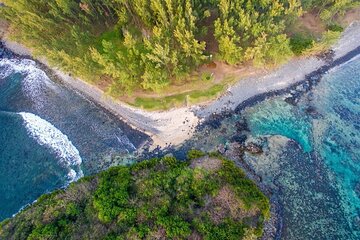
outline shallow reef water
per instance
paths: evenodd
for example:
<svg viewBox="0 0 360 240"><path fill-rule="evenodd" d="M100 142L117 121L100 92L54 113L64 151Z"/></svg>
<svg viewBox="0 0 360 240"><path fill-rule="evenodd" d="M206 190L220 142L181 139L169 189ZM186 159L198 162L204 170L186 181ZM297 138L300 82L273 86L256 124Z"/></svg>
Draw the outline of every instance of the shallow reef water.
<svg viewBox="0 0 360 240"><path fill-rule="evenodd" d="M200 128L193 138L183 145L183 149L197 148L206 151L220 151L232 158L259 178L262 185L269 189L276 198L281 209L279 213L281 219L278 238L287 239L360 239L360 58L359 57L334 68L324 74L318 84L309 91L299 94L295 93L299 87L277 96L271 95L263 100L234 113L229 113L219 120L211 121ZM255 153L246 150L242 147L239 151L233 151L240 146L247 146L250 142L262 147L262 153ZM287 101L288 97L294 95L298 96L295 103Z"/></svg>
<svg viewBox="0 0 360 240"><path fill-rule="evenodd" d="M263 189L272 195L272 200L278 207L276 224L278 229L276 236L282 239L360 239L360 58L358 57L331 69L321 76L321 80L308 91L309 82L304 82L304 87L296 87L280 94L271 94L235 112L226 113L221 116L215 116L199 127L194 136L177 149L170 149L159 154L173 153L177 157L184 157L187 150L194 148L208 152L217 151L234 160L248 171L249 176L255 179ZM132 154L146 139L145 135L133 130L110 114L79 94L57 82L52 80L31 60L7 57L0 60L0 220L17 212L20 207L33 201L41 194L63 186L80 176L92 173L113 164L125 163L133 159ZM248 150L251 145L256 147Z"/></svg>

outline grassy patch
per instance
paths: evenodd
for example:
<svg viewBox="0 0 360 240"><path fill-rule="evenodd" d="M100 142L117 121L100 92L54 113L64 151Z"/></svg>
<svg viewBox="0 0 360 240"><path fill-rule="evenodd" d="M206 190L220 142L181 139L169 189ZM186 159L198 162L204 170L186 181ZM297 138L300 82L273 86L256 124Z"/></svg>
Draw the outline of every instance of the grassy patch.
<svg viewBox="0 0 360 240"><path fill-rule="evenodd" d="M224 90L225 86L224 84L217 84L205 90L196 90L184 93L168 96L157 98L150 98L139 97L135 98L134 103L130 103L131 105L148 110L164 110L172 108L186 105L186 102L193 104L212 99L216 97Z"/></svg>
<svg viewBox="0 0 360 240"><path fill-rule="evenodd" d="M203 91L197 90L199 91L194 91L189 94L189 100L191 104L199 103L199 102L208 100L213 98L217 96L224 90L225 86L221 84L219 84L213 86L207 90Z"/></svg>
<svg viewBox="0 0 360 240"><path fill-rule="evenodd" d="M204 81L212 81L214 78L212 73L208 72L203 72L201 75L201 80Z"/></svg>
<svg viewBox="0 0 360 240"><path fill-rule="evenodd" d="M130 104L133 105L133 106L149 110L165 110L173 107L177 107L185 104L186 96L188 94L177 94L179 95L165 96L167 97L157 98L150 98L138 97L136 98L134 103Z"/></svg>

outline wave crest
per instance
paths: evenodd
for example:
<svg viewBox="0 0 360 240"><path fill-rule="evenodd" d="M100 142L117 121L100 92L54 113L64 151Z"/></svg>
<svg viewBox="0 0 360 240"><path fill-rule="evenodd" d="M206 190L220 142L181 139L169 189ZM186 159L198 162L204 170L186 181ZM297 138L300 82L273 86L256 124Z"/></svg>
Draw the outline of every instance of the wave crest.
<svg viewBox="0 0 360 240"><path fill-rule="evenodd" d="M30 136L36 140L40 145L43 145L51 149L52 152L56 154L60 162L64 167L68 168L68 173L67 177L69 182L74 181L78 179L84 175L80 167L82 160L80 156L79 152L66 135L50 123L43 119L38 116L31 113L20 112L19 114L23 119L26 128Z"/></svg>
<svg viewBox="0 0 360 240"><path fill-rule="evenodd" d="M19 73L24 76L21 87L23 92L29 99L33 101L37 109L43 108L45 101L44 93L46 89L50 89L54 90L52 83L44 71L37 67L36 62L32 60L28 59L5 59L0 59L0 68L1 66L0 77L3 79L15 73Z"/></svg>

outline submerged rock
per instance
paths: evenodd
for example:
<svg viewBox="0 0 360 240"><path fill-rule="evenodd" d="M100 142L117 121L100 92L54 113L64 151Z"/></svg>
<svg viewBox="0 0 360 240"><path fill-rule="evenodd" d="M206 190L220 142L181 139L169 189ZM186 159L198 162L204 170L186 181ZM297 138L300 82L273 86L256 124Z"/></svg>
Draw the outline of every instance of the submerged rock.
<svg viewBox="0 0 360 240"><path fill-rule="evenodd" d="M310 106L305 110L306 114L307 114L315 118L317 118L321 116L319 112L317 112L316 108L312 106Z"/></svg>
<svg viewBox="0 0 360 240"><path fill-rule="evenodd" d="M221 145L218 145L217 149L219 153L224 154L226 150L225 145L223 144L219 144Z"/></svg>
<svg viewBox="0 0 360 240"><path fill-rule="evenodd" d="M243 134L239 135L236 135L231 138L231 142L236 142L240 144L244 144L247 139L247 135Z"/></svg>
<svg viewBox="0 0 360 240"><path fill-rule="evenodd" d="M294 97L288 97L287 99L286 97L284 101L289 104L295 106L297 103L297 99Z"/></svg>
<svg viewBox="0 0 360 240"><path fill-rule="evenodd" d="M356 183L358 184L355 185L355 189L354 190L358 198L359 197L360 199L360 181Z"/></svg>
<svg viewBox="0 0 360 240"><path fill-rule="evenodd" d="M249 128L247 123L245 119L243 119L241 120L237 122L236 121L235 127L236 125L237 132L245 131L249 131Z"/></svg>

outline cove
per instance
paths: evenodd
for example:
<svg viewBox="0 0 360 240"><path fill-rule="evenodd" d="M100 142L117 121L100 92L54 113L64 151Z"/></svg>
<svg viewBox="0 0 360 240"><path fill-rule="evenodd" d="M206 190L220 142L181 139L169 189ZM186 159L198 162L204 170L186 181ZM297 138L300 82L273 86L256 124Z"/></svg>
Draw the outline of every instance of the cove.
<svg viewBox="0 0 360 240"><path fill-rule="evenodd" d="M94 103L81 94L69 88L55 79L48 76L35 61L18 56L0 47L0 206L0 220L10 217L26 205L36 200L40 195L65 186L83 176L97 172L112 165L127 164L132 161L132 153L149 138L144 134L134 130L109 112Z"/></svg>

